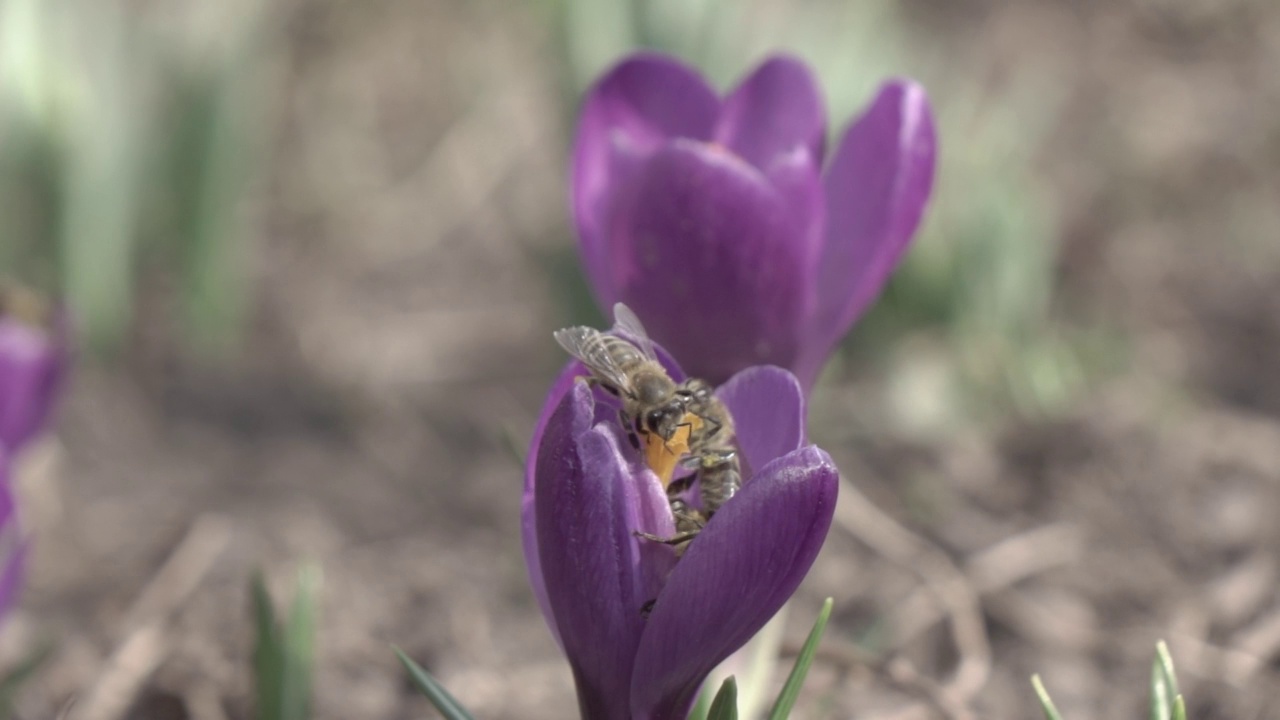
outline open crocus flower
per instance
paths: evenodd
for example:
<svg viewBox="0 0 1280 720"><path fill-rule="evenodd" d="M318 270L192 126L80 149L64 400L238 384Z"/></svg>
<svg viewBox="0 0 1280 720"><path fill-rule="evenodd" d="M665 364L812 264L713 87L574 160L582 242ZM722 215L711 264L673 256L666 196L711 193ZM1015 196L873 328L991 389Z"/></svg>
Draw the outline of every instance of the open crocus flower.
<svg viewBox="0 0 1280 720"><path fill-rule="evenodd" d="M62 316L53 317L46 326L44 314L30 302L20 302L16 293L0 294L0 409L0 448L7 449L9 455L15 454L44 428L61 384L67 362L66 323Z"/></svg>
<svg viewBox="0 0 1280 720"><path fill-rule="evenodd" d="M527 461L522 516L525 555L535 596L573 671L582 717L597 720L683 720L708 672L745 643L783 606L810 568L830 528L837 492L837 470L822 449L804 445L804 397L799 383L791 373L776 367L753 367L738 373L716 392L734 417L745 478L741 491L717 511L678 562L672 547L636 536L638 531L665 538L674 535L672 511L660 480L628 442L619 425L617 409L580 380L586 370L576 361L554 383L536 429ZM671 363L664 361L675 380L685 377Z"/></svg>
<svg viewBox="0 0 1280 720"><path fill-rule="evenodd" d="M763 63L722 100L699 74L669 57L645 53L624 60L597 82L586 97L576 138L572 172L572 203L586 272L601 308L626 302L691 374L718 383L744 367L769 363L793 370L810 389L831 349L879 294L912 238L931 191L935 164L935 129L924 89L909 80L894 80L883 85L864 114L848 128L823 172L826 119L821 95L807 66L791 57L775 57Z"/></svg>

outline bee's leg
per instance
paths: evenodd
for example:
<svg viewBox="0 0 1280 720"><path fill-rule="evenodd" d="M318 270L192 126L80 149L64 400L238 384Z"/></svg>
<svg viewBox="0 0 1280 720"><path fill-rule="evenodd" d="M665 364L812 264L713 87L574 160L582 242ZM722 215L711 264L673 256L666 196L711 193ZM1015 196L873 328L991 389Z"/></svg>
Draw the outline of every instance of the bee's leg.
<svg viewBox="0 0 1280 720"><path fill-rule="evenodd" d="M690 454L681 460L680 466L686 469L696 470L702 467L704 462L705 454ZM692 476L688 481L692 482Z"/></svg>
<svg viewBox="0 0 1280 720"><path fill-rule="evenodd" d="M626 433L629 441L635 450L639 450L642 448L639 436L634 427L630 419L623 409L619 409L619 423Z"/></svg>
<svg viewBox="0 0 1280 720"><path fill-rule="evenodd" d="M611 384L602 380L594 375L581 375L577 377L578 381L584 382L592 389L600 388L615 397L621 397L618 388Z"/></svg>
<svg viewBox="0 0 1280 720"><path fill-rule="evenodd" d="M692 438L693 424L694 423L688 422L677 424L675 430L671 437L674 438L678 433L681 428L688 428L688 437ZM664 448L669 454L676 455L677 453L671 446L671 439L664 440Z"/></svg>
<svg viewBox="0 0 1280 720"><path fill-rule="evenodd" d="M641 606L640 613L643 620L647 620L652 610L656 603L656 598L647 601Z"/></svg>
<svg viewBox="0 0 1280 720"><path fill-rule="evenodd" d="M697 475L687 475L687 476L674 480L668 485L667 492L669 496L679 495L687 491L691 486Z"/></svg>
<svg viewBox="0 0 1280 720"><path fill-rule="evenodd" d="M700 454L690 455L682 460L681 465L686 468L695 469L700 469L708 467L718 467L733 460L737 454L737 450L725 449L706 449Z"/></svg>
<svg viewBox="0 0 1280 720"><path fill-rule="evenodd" d="M709 427L706 434L707 439L714 438L723 427L723 423L720 422L709 417L699 416Z"/></svg>
<svg viewBox="0 0 1280 720"><path fill-rule="evenodd" d="M687 542L693 539L701 532L701 527L695 530L680 532L669 538L665 538L652 534L640 531L634 531L633 535L637 537L662 544L671 545L679 545Z"/></svg>

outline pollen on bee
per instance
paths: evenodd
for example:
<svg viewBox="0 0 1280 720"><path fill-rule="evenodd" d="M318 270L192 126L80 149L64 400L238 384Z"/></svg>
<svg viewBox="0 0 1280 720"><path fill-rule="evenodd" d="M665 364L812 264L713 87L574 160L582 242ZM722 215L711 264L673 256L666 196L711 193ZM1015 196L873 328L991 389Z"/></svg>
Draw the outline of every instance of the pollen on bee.
<svg viewBox="0 0 1280 720"><path fill-rule="evenodd" d="M676 431L670 440L664 441L658 435L650 433L643 436L645 463L655 472L665 489L670 485L676 468L681 458L689 452L689 441L693 431L702 427L702 418L692 413L686 413Z"/></svg>

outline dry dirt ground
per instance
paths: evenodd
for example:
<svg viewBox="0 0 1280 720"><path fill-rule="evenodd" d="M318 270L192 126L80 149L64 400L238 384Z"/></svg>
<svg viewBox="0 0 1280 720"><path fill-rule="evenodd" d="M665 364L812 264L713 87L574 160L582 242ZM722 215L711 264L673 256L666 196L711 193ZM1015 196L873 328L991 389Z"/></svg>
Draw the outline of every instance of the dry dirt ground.
<svg viewBox="0 0 1280 720"><path fill-rule="evenodd" d="M284 5L273 155L259 199L261 217L254 317L245 353L219 361L181 350L158 287L130 352L113 366L83 365L60 416L57 438L27 456L21 477L37 546L22 611L6 631L12 652L52 638L56 652L19 702L23 719L54 718L74 696L73 718L248 718L248 573L261 566L283 594L299 560L316 559L325 572L316 684L317 719L431 717L399 672L388 644L405 647L482 718L536 720L571 716L571 681L528 593L518 541L519 468L506 437L523 446L546 383L560 362L548 333L564 321L546 277L547 260L570 257L562 187L565 129L548 36L530 16L492 3L308 0ZM920 35L1013 66L1035 56L1058 64L1067 99L1040 167L1062 204L1064 305L1070 312L1104 314L1131 338L1133 367L1090 391L1067 417L924 443L881 430L860 389L878 380L853 368L814 397L812 428L859 491L843 493L837 526L794 604L787 638L797 641L823 596L836 597L835 620L796 717L1035 717L1028 676L1040 671L1067 718L1139 718L1154 641L1169 639L1194 717L1249 720L1280 715L1280 524L1280 191L1280 10L1266 0L1000 3L915 1L906 5Z"/></svg>

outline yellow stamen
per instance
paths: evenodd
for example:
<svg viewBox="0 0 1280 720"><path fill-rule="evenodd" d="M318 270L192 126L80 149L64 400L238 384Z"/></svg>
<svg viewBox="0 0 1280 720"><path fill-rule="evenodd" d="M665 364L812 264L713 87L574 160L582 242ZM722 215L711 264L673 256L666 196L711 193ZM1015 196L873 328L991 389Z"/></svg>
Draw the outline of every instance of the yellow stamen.
<svg viewBox="0 0 1280 720"><path fill-rule="evenodd" d="M681 458L689 452L689 440L693 431L702 427L702 418L692 413L686 413L672 438L664 442L657 434L647 434L643 435L645 461L658 477L665 490L671 482L676 468Z"/></svg>

